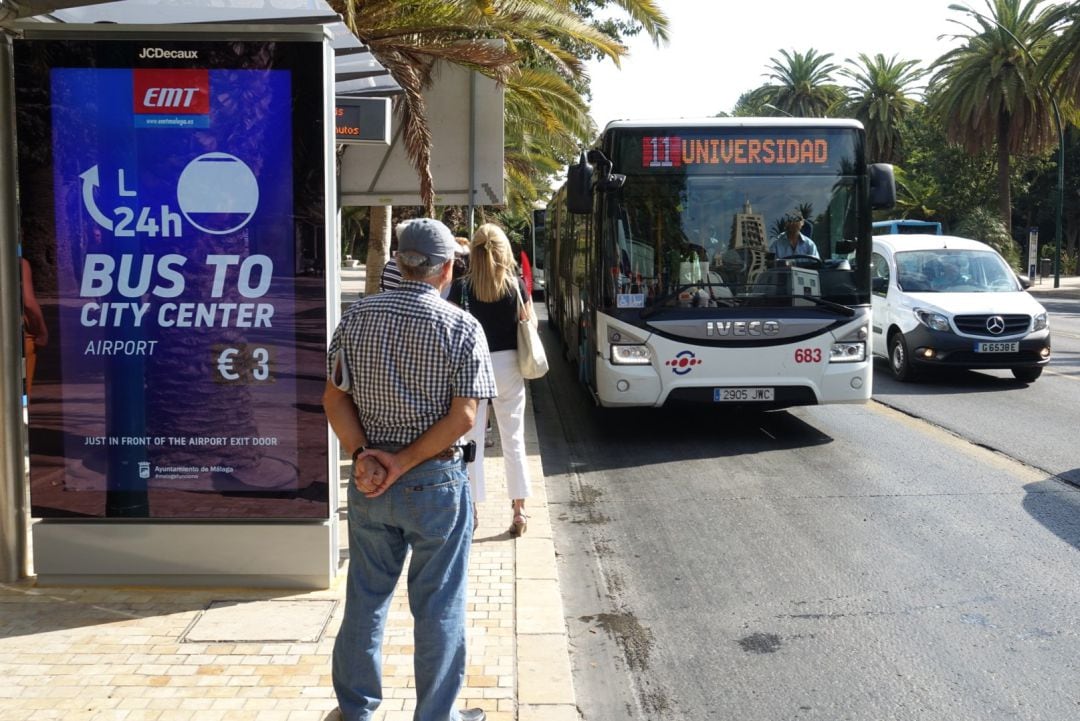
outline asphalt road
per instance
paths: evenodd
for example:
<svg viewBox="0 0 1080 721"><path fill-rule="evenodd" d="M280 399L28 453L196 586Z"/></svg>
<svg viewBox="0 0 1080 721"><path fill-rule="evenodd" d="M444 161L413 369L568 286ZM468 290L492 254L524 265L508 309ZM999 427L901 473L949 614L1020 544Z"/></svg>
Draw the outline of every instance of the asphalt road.
<svg viewBox="0 0 1080 721"><path fill-rule="evenodd" d="M579 704L585 721L629 719L856 720L1074 719L1080 714L1080 675L1076 654L1080 603L1080 491L1053 476L1076 471L1067 440L1075 425L1078 338L1055 337L1055 365L1028 387L1003 374L962 374L913 387L892 383L881 365L874 386L883 403L723 415L715 408L673 411L595 409L562 361L532 387L555 535ZM1051 321L1064 335L1075 321L1056 318Z"/></svg>

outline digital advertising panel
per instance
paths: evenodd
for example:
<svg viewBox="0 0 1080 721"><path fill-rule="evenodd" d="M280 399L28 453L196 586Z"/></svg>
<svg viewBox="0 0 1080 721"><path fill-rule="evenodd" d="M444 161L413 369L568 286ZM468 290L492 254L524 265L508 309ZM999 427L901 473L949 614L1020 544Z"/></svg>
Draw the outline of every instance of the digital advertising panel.
<svg viewBox="0 0 1080 721"><path fill-rule="evenodd" d="M327 428L321 406L326 328L324 57L322 44L248 35L235 39L30 38L15 41L16 129L19 147L20 241L31 293L25 308L31 505L33 517L82 519L325 519L329 516Z"/></svg>

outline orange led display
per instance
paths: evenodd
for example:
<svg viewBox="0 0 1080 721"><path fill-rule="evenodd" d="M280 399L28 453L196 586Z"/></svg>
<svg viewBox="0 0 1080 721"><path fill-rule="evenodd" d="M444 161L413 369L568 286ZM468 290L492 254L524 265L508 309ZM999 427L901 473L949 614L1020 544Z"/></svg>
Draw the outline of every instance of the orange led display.
<svg viewBox="0 0 1080 721"><path fill-rule="evenodd" d="M684 139L676 136L649 136L642 139L642 166L652 168L697 165L826 165L829 160L829 141L823 138L776 138L742 137L706 138L697 137Z"/></svg>

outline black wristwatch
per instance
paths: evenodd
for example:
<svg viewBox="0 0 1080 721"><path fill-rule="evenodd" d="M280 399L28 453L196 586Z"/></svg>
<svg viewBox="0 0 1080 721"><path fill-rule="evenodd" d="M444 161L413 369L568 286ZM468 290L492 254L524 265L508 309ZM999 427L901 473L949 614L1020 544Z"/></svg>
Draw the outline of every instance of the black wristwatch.
<svg viewBox="0 0 1080 721"><path fill-rule="evenodd" d="M356 460L359 455L367 450L365 446L361 445L352 453L352 461L355 465Z"/></svg>

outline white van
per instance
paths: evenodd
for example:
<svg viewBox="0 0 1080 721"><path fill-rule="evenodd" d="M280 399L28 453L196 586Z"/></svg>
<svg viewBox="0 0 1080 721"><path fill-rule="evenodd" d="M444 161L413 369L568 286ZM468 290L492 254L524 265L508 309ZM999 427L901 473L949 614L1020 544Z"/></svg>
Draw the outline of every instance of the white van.
<svg viewBox="0 0 1080 721"><path fill-rule="evenodd" d="M1037 379L1052 355L1047 310L1027 292L1014 272L995 250L982 242L944 235L875 235L871 263L872 287L872 353L887 360L893 376L902 382L914 379L920 370L932 368L1009 369L1018 380L1030 383Z"/></svg>

